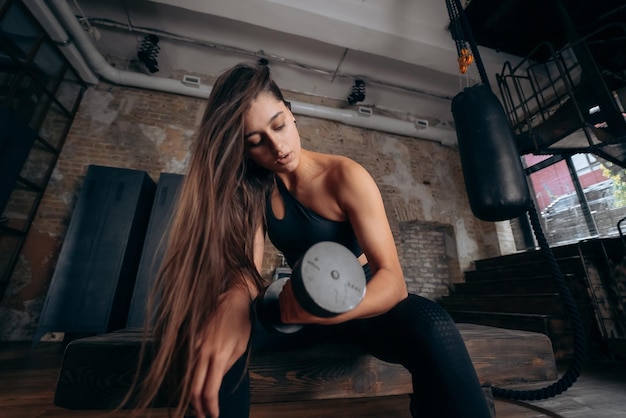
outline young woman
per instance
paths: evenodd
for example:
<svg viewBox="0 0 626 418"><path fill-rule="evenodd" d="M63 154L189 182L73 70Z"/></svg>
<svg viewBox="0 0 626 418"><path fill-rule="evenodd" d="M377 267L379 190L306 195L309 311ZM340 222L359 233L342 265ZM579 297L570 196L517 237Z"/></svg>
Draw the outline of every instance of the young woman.
<svg viewBox="0 0 626 418"><path fill-rule="evenodd" d="M142 387L140 409L149 405L163 384L178 407L176 417L188 410L197 417L248 417L249 389L246 368L248 355L259 347L345 339L359 343L380 359L402 364L412 373L414 390L410 407L415 417L490 417L490 412L464 344L452 320L435 302L408 293L380 193L372 178L362 166L345 157L302 150L294 116L266 66L242 64L229 69L217 79L208 102L179 199L157 285L159 296L154 333L156 348L154 360ZM250 306L264 286L260 272L266 234L292 265L312 244L322 241L337 241L352 250L368 276L366 296L354 310L331 318L314 317L299 306L288 283L280 294L281 321L288 324L308 324L295 334L274 335L262 329Z"/></svg>

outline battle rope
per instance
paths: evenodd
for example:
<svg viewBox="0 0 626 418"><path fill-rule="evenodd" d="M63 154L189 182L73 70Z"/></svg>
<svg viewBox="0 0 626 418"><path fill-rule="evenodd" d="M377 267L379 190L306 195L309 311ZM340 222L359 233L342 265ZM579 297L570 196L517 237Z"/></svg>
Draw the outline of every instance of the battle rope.
<svg viewBox="0 0 626 418"><path fill-rule="evenodd" d="M546 257L553 277L565 308L565 313L569 316L573 330L573 339L574 343L572 360L566 373L553 384L543 388L531 390L515 390L492 387L492 392L494 396L507 399L520 400L538 400L553 397L565 391L576 381L579 376L586 358L587 348L584 328L577 305L566 283L556 259L543 233L534 203L528 211L535 236L542 252Z"/></svg>

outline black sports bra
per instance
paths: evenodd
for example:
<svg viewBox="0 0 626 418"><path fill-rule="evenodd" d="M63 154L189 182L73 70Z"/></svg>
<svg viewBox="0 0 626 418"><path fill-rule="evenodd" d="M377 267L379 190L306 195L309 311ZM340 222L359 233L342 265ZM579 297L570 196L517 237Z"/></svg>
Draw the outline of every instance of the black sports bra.
<svg viewBox="0 0 626 418"><path fill-rule="evenodd" d="M276 181L278 189L284 203L284 215L283 219L277 219L274 215L271 204L271 192L268 196L266 204L266 219L269 238L275 247L282 252L290 266L294 265L303 255L310 246L322 241L331 241L339 243L347 247L356 257L360 256L363 252L357 240L353 229L349 221L335 221L324 218L302 204L290 193L282 182L277 177Z"/></svg>

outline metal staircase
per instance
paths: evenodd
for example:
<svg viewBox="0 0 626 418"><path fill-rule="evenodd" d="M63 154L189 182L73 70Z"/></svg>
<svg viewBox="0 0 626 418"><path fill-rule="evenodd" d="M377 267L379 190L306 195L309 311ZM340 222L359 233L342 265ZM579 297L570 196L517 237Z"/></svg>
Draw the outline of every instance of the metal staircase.
<svg viewBox="0 0 626 418"><path fill-rule="evenodd" d="M0 299L4 295L20 255L69 130L87 85L80 79L58 47L49 37L22 2L14 1L0 3Z"/></svg>
<svg viewBox="0 0 626 418"><path fill-rule="evenodd" d="M529 55L516 66L506 63L501 73L496 76L504 106L515 135L516 143L520 154L537 154L570 155L582 152L592 153L622 167L626 167L626 78L621 78L606 68L602 68L594 59L594 46L597 41L601 44L623 44L626 39L626 23L605 26L574 43L557 51L549 41L542 43L533 49Z"/></svg>

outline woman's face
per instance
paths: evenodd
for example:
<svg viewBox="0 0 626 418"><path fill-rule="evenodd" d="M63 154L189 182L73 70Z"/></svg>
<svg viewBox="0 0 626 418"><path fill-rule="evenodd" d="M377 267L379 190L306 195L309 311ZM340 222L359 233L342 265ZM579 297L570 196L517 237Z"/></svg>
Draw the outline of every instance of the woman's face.
<svg viewBox="0 0 626 418"><path fill-rule="evenodd" d="M277 99L271 93L261 93L252 103L244 118L244 136L246 143L246 150L249 157L260 166L274 172L290 172L297 167L300 151L300 139L293 115L283 102Z"/></svg>

